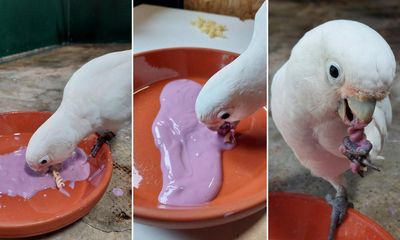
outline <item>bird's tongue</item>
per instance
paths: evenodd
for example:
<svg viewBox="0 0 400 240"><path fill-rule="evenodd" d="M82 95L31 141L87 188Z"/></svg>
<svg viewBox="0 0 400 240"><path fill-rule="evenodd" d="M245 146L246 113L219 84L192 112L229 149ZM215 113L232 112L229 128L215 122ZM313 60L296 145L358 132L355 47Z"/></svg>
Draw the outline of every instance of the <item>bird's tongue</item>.
<svg viewBox="0 0 400 240"><path fill-rule="evenodd" d="M353 119L351 122L350 126L347 131L349 135L351 141L358 145L365 141L366 140L366 136L364 132L364 128L368 125L357 119Z"/></svg>

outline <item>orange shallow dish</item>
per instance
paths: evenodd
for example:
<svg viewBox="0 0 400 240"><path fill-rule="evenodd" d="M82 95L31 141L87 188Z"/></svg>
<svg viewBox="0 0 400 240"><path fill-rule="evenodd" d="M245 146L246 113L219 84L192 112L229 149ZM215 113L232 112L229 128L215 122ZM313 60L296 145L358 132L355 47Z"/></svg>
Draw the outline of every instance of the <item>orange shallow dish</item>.
<svg viewBox="0 0 400 240"><path fill-rule="evenodd" d="M162 227L173 228L195 228L211 226L226 223L249 215L264 208L266 201L266 112L263 108L239 124L238 131L241 135L238 139L239 145L232 150L223 152L222 158L223 172L223 183L220 191L216 198L207 204L197 207L180 207L160 206L158 202L158 195L162 186L162 176L160 166L160 154L155 145L151 130L151 125L159 110L159 96L163 86L171 80L187 78L203 84L216 72L236 58L237 54L212 49L190 48L175 48L151 51L135 55L134 60L134 84L135 88L134 101L134 155L135 167L143 178L138 189L134 188L134 211L135 221L146 223Z"/></svg>
<svg viewBox="0 0 400 240"><path fill-rule="evenodd" d="M30 199L25 201L22 197L10 197L4 194L0 199L0 203L4 206L0 210L0 238L34 236L50 232L61 228L76 221L88 213L100 199L104 193L111 178L112 172L112 161L110 149L105 144L99 152L96 158L89 159L91 180L76 182L73 190L69 188L67 183L67 190L71 196L67 197L55 189L48 189L39 192ZM34 131L51 116L51 113L45 112L12 112L12 113L0 113L0 154L5 154L16 150L22 146L27 146L29 140ZM94 134L82 141L79 145L88 154L97 138ZM14 133L21 133L19 137L15 137ZM103 167L100 173L95 171Z"/></svg>
<svg viewBox="0 0 400 240"><path fill-rule="evenodd" d="M329 230L331 208L323 199L305 194L277 192L270 192L268 200L269 220L269 240L284 240L301 239L314 240L327 239ZM346 217L344 221L337 231L335 240L396 240L388 233L379 225L357 211L353 209L349 209Z"/></svg>

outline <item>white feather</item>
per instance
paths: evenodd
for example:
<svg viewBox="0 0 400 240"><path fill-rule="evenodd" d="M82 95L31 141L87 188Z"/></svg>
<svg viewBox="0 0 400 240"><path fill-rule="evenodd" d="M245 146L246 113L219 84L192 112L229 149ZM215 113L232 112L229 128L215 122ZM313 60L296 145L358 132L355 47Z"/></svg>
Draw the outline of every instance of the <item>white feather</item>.
<svg viewBox="0 0 400 240"><path fill-rule="evenodd" d="M132 80L131 76L132 56L131 51L123 51L108 54L89 61L73 74L65 87L62 101L59 107L56 111L33 135L28 144L26 156L27 163L36 170L60 163L70 156L80 141L88 135L94 132L106 130L116 131L126 122L131 118L131 88ZM41 159L46 159L48 163L44 166L40 164Z"/></svg>
<svg viewBox="0 0 400 240"><path fill-rule="evenodd" d="M219 118L219 113L226 112L230 113L230 118L225 120L232 122L243 119L251 114L266 104L266 4L264 3L257 12L252 39L248 47L239 57L216 73L209 79L200 92L196 101L196 112L198 119L207 125L221 125L224 121Z"/></svg>
<svg viewBox="0 0 400 240"><path fill-rule="evenodd" d="M382 152L384 143L388 133L388 127L390 126L392 119L392 110L389 97L385 97L382 101L378 101L373 115L373 119L371 123L365 128L365 134L367 135L367 139L372 143L373 147L370 153L370 160L376 160L380 158L379 154Z"/></svg>
<svg viewBox="0 0 400 240"><path fill-rule="evenodd" d="M274 76L271 88L271 108L273 120L285 140L292 149L301 163L315 175L324 178L336 187L342 183L341 173L349 169L350 161L344 157L338 149L347 133L347 127L340 118L337 112L340 100L363 92L370 98L380 99L384 93L388 93L394 78L396 65L393 53L386 41L375 31L366 25L357 22L345 20L334 20L321 25L306 33L293 48L290 58L278 71ZM381 151L392 116L389 98L387 97L381 101L377 102L372 121L365 130L367 137L372 143L371 159L381 159L378 155ZM329 69L333 62L339 65L343 77L338 79L337 81L330 79Z"/></svg>

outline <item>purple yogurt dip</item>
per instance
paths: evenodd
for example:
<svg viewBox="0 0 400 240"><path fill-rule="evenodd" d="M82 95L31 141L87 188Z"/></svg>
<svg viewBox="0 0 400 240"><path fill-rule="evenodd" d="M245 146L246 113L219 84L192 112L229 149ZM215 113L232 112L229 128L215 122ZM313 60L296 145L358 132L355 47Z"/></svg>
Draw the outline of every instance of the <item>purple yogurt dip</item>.
<svg viewBox="0 0 400 240"><path fill-rule="evenodd" d="M166 205L185 206L190 206L203 204L213 199L218 193L220 189L222 181L221 150L233 148L233 144L224 144L223 137L216 132L211 131L204 125L197 120L195 112L195 101L202 87L201 85L193 81L184 79L170 82L164 87L160 96L160 100L161 106L158 114L152 125L152 130L156 145L159 149L161 154L161 168L163 176L163 186L158 198L159 202Z"/></svg>
<svg viewBox="0 0 400 240"><path fill-rule="evenodd" d="M29 199L38 192L50 188L56 189L55 181L50 173L43 174L39 174L30 169L25 160L26 146L11 153L3 155L0 155L0 195L5 194L12 197L18 196ZM77 148L73 156L64 161L60 173L64 181L81 181L87 179L90 173L90 167L85 153L81 149ZM65 195L69 195L64 188L63 190Z"/></svg>

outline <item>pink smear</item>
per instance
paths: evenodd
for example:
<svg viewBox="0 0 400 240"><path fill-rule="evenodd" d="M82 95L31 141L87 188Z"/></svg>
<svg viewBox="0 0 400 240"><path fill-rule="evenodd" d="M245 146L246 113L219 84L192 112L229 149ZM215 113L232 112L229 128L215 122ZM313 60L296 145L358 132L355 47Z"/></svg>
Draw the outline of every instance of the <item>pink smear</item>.
<svg viewBox="0 0 400 240"><path fill-rule="evenodd" d="M88 181L95 186L98 186L101 180L101 178L104 168L105 170L105 165L103 164L89 177Z"/></svg>
<svg viewBox="0 0 400 240"><path fill-rule="evenodd" d="M120 188L113 188L112 191L115 196L119 197L124 195L124 191Z"/></svg>
<svg viewBox="0 0 400 240"><path fill-rule="evenodd" d="M222 181L221 150L230 149L233 145L223 143L223 137L216 132L210 130L198 121L195 112L195 102L202 86L194 81L184 79L170 82L164 87L160 96L160 100L161 106L158 114L152 125L152 130L156 145L159 149L161 153L161 168L163 176L163 186L158 198L159 202L163 204L181 206L187 206L203 204L213 199L218 193L220 189Z"/></svg>
<svg viewBox="0 0 400 240"><path fill-rule="evenodd" d="M38 192L50 188L56 189L55 182L51 174L47 173L43 175L35 172L28 167L25 160L26 146L18 150L11 153L0 156L0 194L6 194L11 197L18 196L29 199ZM60 173L64 181L81 181L87 179L90 173L90 167L85 154L82 149L77 148L73 156L64 161ZM69 197L69 193L64 188L60 191Z"/></svg>

